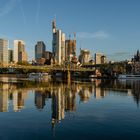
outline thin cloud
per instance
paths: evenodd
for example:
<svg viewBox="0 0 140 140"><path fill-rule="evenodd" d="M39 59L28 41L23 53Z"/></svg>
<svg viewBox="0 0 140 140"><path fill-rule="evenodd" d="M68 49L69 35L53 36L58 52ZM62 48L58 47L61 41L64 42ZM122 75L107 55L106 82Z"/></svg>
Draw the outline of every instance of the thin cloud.
<svg viewBox="0 0 140 140"><path fill-rule="evenodd" d="M22 0L19 0L20 8L23 19L24 24L26 24L26 19L25 14L22 3Z"/></svg>
<svg viewBox="0 0 140 140"><path fill-rule="evenodd" d="M36 5L38 5L37 9L36 18L36 24L40 23L39 22L40 10L41 1L39 0L38 0L38 4Z"/></svg>
<svg viewBox="0 0 140 140"><path fill-rule="evenodd" d="M7 14L13 10L13 9L16 5L17 4L18 0L9 0L4 6L0 8L0 17L1 17Z"/></svg>
<svg viewBox="0 0 140 140"><path fill-rule="evenodd" d="M117 52L110 54L107 55L110 60L120 61L121 60L131 59L134 55L133 56L132 52L125 52L121 51L123 52Z"/></svg>
<svg viewBox="0 0 140 140"><path fill-rule="evenodd" d="M110 37L110 34L104 31L98 31L93 33L85 32L81 32L77 34L78 39L79 38L86 39L105 39Z"/></svg>

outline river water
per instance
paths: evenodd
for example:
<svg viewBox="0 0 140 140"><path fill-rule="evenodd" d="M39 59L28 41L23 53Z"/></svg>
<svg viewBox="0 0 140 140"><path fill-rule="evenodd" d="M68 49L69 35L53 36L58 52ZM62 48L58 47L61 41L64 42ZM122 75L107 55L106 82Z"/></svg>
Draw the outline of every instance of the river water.
<svg viewBox="0 0 140 140"><path fill-rule="evenodd" d="M31 139L35 140L48 139L55 139L60 140L64 139L69 140L79 139L83 140L90 139L134 139L138 139L140 136L140 109L139 105L140 97L140 81L126 81L96 80L93 82L73 82L69 85L65 83L59 82L39 82L41 83L35 82L21 81L14 78L6 78L4 77L0 83L0 140L26 140Z"/></svg>

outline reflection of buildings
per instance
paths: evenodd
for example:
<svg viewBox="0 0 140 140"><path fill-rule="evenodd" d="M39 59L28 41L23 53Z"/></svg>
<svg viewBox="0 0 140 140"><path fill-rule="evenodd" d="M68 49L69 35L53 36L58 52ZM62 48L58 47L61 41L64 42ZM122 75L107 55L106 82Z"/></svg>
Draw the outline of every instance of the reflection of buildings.
<svg viewBox="0 0 140 140"><path fill-rule="evenodd" d="M76 93L71 91L73 90L69 88L66 88L65 97L65 111L76 111Z"/></svg>
<svg viewBox="0 0 140 140"><path fill-rule="evenodd" d="M16 112L22 109L23 107L24 109L24 103L27 98L27 91L25 90L21 91L19 91L13 92L13 110Z"/></svg>
<svg viewBox="0 0 140 140"><path fill-rule="evenodd" d="M96 87L94 96L95 96L96 99L100 99L104 97L105 97L105 90L99 87Z"/></svg>
<svg viewBox="0 0 140 140"><path fill-rule="evenodd" d="M80 101L84 102L88 102L90 98L91 94L89 88L83 87L82 88L79 93L80 99Z"/></svg>
<svg viewBox="0 0 140 140"><path fill-rule="evenodd" d="M38 109L43 109L46 104L45 105L46 99L48 99L52 97L51 93L52 92L47 90L43 89L45 90L35 90L35 104Z"/></svg>
<svg viewBox="0 0 140 140"><path fill-rule="evenodd" d="M132 89L132 94L137 104L139 105L140 99L140 81L136 81L138 80L134 81L131 83Z"/></svg>
<svg viewBox="0 0 140 140"><path fill-rule="evenodd" d="M8 110L8 89L9 85L8 84L4 84L3 83L2 88L0 91L1 91L0 96L0 112L7 112Z"/></svg>
<svg viewBox="0 0 140 140"><path fill-rule="evenodd" d="M45 97L43 96L46 96L42 93L40 92L42 91L35 91L35 104L38 109L43 109L45 105Z"/></svg>
<svg viewBox="0 0 140 140"><path fill-rule="evenodd" d="M59 87L58 89L53 91L52 98L52 124L54 124L54 123L62 120L63 118L64 120L65 114L64 115L65 110L65 99L63 89L63 87Z"/></svg>

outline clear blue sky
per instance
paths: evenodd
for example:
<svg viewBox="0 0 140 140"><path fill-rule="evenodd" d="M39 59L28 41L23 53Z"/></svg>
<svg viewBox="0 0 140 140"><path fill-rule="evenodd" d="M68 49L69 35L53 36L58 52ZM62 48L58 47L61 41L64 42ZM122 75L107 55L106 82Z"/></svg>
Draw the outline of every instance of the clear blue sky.
<svg viewBox="0 0 140 140"><path fill-rule="evenodd" d="M34 47L37 41L41 40L45 42L47 49L51 51L52 45L52 38L51 23L55 16L56 17L57 25L62 31L66 33L67 37L75 32L77 33L77 51L78 53L80 48L91 50L92 54L96 52L102 52L107 55L109 59L114 60L118 60L129 59L135 54L136 50L140 48L140 0L0 0L0 38L6 38L10 40L10 48L13 48L13 39L23 39L26 43L26 49L28 52L29 58L34 58Z"/></svg>

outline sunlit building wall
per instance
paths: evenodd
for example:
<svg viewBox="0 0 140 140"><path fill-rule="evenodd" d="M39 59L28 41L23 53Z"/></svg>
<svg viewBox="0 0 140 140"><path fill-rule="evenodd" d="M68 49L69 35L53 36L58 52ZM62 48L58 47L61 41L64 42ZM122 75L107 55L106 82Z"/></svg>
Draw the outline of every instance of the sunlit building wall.
<svg viewBox="0 0 140 140"><path fill-rule="evenodd" d="M5 39L0 39L0 64L3 65L8 65L8 51L9 41Z"/></svg>
<svg viewBox="0 0 140 140"><path fill-rule="evenodd" d="M15 63L20 62L27 61L27 54L25 50L25 42L21 40L14 40L14 57L13 55L14 61Z"/></svg>
<svg viewBox="0 0 140 140"><path fill-rule="evenodd" d="M88 63L89 63L91 57L90 56L90 51L86 50L82 50L80 51L79 62L83 64Z"/></svg>
<svg viewBox="0 0 140 140"><path fill-rule="evenodd" d="M52 26L53 37L52 46L52 51L54 60L54 64L55 63L60 65L64 63L65 59L65 36L64 32L63 34L61 30L57 30L56 27L56 23L57 22L53 21Z"/></svg>
<svg viewBox="0 0 140 140"><path fill-rule="evenodd" d="M101 53L95 53L95 64L102 64L106 63L106 56Z"/></svg>
<svg viewBox="0 0 140 140"><path fill-rule="evenodd" d="M66 40L65 43L65 60L67 61L71 61L74 56L76 56L76 39L73 40L69 39L70 40Z"/></svg>

